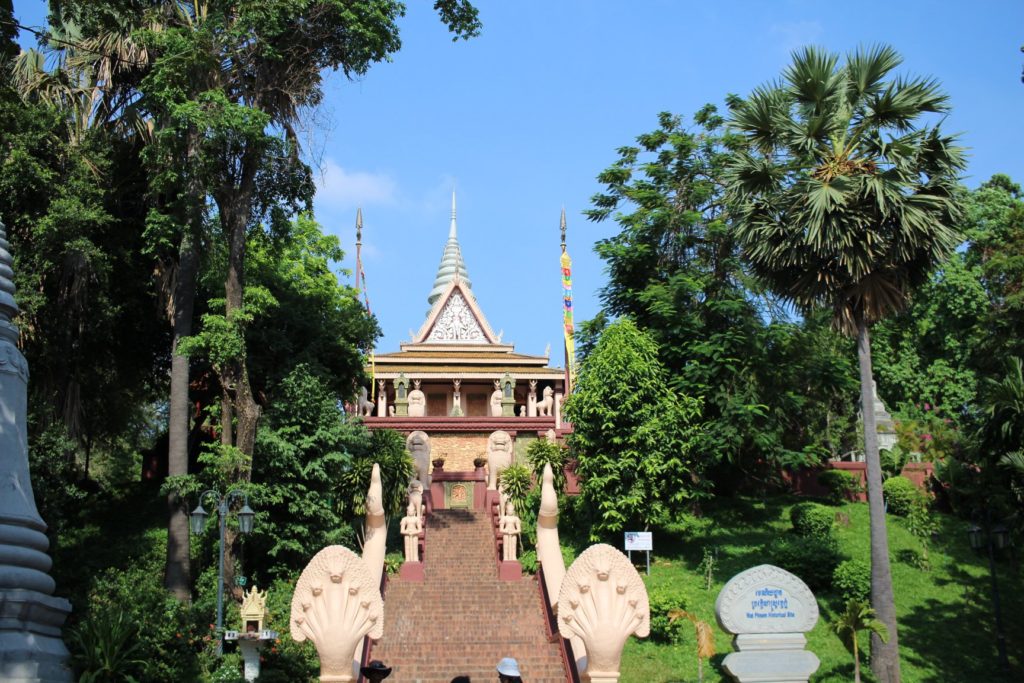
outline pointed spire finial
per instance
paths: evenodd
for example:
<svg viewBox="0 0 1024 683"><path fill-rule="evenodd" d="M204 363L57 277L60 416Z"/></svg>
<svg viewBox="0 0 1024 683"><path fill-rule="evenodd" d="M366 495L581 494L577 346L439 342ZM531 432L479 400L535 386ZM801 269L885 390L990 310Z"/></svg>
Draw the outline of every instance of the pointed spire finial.
<svg viewBox="0 0 1024 683"><path fill-rule="evenodd" d="M456 238L457 234L456 223L456 196L454 188L452 194L451 218L449 235L449 239Z"/></svg>
<svg viewBox="0 0 1024 683"><path fill-rule="evenodd" d="M561 212L560 224L561 240L561 248L562 252L566 252L566 228L567 230L565 209L563 205Z"/></svg>
<svg viewBox="0 0 1024 683"><path fill-rule="evenodd" d="M356 243L357 245L361 244L363 221L361 207L357 208L356 225Z"/></svg>

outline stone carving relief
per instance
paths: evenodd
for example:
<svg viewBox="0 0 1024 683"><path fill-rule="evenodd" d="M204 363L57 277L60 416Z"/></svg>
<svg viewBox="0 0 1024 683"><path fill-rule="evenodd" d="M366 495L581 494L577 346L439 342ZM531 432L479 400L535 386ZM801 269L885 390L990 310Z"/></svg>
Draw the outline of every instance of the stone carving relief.
<svg viewBox="0 0 1024 683"><path fill-rule="evenodd" d="M290 625L291 637L298 642L311 640L316 647L320 661L322 681L352 681L353 666L352 656L364 637L379 638L383 637L383 604L378 584L374 582L365 562L350 550L342 546L328 546L315 555L301 574L292 597Z"/></svg>
<svg viewBox="0 0 1024 683"><path fill-rule="evenodd" d="M650 629L650 608L646 589L638 573L624 554L608 544L598 544L590 547L581 554L567 571L560 587L557 610L560 634L567 638L578 637L585 644L587 659L587 674L591 681L617 681L622 650L629 635L647 637Z"/></svg>
<svg viewBox="0 0 1024 683"><path fill-rule="evenodd" d="M410 433L406 439L406 447L413 459L417 474L417 478L421 483L424 489L429 489L430 483L430 470L431 456L430 437L423 431L418 430Z"/></svg>
<svg viewBox="0 0 1024 683"><path fill-rule="evenodd" d="M512 462L512 438L507 432L499 430L492 433L488 439L487 455L488 469L488 490L497 490L498 474Z"/></svg>
<svg viewBox="0 0 1024 683"><path fill-rule="evenodd" d="M425 416L426 410L426 401L425 394L420 389L421 380L414 379L413 382L414 389L408 393L408 415L411 417L421 417Z"/></svg>
<svg viewBox="0 0 1024 683"><path fill-rule="evenodd" d="M456 290L445 304L425 341L430 342L446 342L457 341L486 342L487 340L483 330L462 294Z"/></svg>

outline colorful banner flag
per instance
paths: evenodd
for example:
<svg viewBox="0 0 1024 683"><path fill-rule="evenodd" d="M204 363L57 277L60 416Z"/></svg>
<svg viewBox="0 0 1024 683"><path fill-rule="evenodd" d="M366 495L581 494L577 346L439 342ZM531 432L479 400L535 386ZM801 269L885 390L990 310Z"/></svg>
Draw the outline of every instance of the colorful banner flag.
<svg viewBox="0 0 1024 683"><path fill-rule="evenodd" d="M561 265L563 290L564 332L567 368L569 379L569 385L566 389L567 393L571 392L572 387L575 383L576 371L576 362L575 353L571 269L571 260L567 252L563 251L561 255Z"/></svg>

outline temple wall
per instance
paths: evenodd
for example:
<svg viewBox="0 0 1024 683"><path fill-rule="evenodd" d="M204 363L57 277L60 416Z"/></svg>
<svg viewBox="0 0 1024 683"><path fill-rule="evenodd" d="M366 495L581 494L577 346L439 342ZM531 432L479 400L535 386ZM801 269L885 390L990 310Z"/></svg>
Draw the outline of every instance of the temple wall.
<svg viewBox="0 0 1024 683"><path fill-rule="evenodd" d="M444 470L453 472L474 470L473 460L478 457L486 457L488 434L446 433L431 434L431 458L444 457L446 461L444 466Z"/></svg>

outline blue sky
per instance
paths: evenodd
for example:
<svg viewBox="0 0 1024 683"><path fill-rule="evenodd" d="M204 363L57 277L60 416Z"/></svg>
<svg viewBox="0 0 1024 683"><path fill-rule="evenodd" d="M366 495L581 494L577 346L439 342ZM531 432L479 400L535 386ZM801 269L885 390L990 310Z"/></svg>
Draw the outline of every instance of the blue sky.
<svg viewBox="0 0 1024 683"><path fill-rule="evenodd" d="M307 156L318 169L317 215L325 229L341 236L348 268L353 264L355 211L361 205L364 215L364 262L371 305L385 331L377 349L393 350L423 323L430 290L447 235L451 190L457 191L459 236L475 294L493 328L524 352L540 354L550 342L553 361L561 365L561 293L558 220L561 207L566 206L578 321L599 311L598 291L604 283L603 263L593 254L593 242L616 232L614 223L591 224L580 215L600 187L594 176L615 160L615 150L655 127L658 111L689 115L708 101L719 105L727 93L747 94L756 85L779 76L794 48L813 43L841 53L863 44L890 43L905 57L904 73L938 77L954 105L945 129L960 132L971 157L966 182L971 188L1000 171L1024 183L1024 86L1020 79L1024 56L1024 2L866 1L854 4L796 0L703 3L676 1L480 0L483 34L472 41L453 43L426 0L411 0L402 25L403 48L391 62L375 66L358 82L330 76L324 106L307 118L304 134ZM23 23L41 24L44 4L15 0L16 12Z"/></svg>

